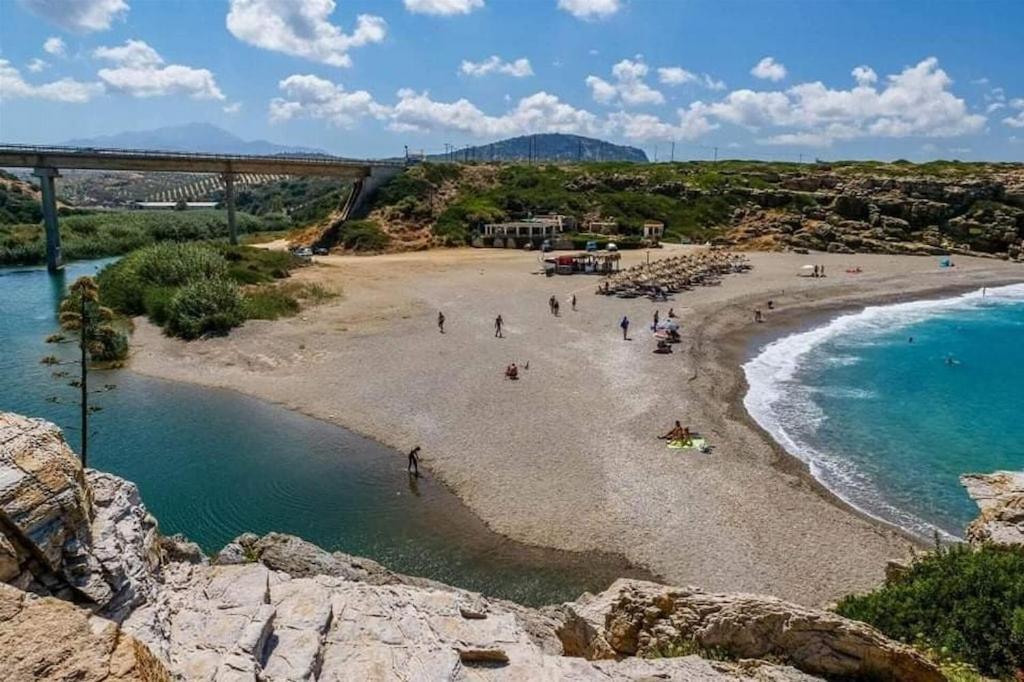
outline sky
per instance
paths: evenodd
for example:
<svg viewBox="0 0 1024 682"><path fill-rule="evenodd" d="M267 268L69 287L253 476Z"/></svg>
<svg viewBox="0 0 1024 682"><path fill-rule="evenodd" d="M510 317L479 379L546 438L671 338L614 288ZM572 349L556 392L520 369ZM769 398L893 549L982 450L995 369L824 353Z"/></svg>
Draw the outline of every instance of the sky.
<svg viewBox="0 0 1024 682"><path fill-rule="evenodd" d="M784 160L895 159L1024 160L1024 1L657 0L47 0L0 0L0 142L41 143L195 122L212 123L242 137L317 148L352 157L394 156L404 150L434 152L529 133L558 132L581 134L642 147L652 159L739 158Z"/></svg>

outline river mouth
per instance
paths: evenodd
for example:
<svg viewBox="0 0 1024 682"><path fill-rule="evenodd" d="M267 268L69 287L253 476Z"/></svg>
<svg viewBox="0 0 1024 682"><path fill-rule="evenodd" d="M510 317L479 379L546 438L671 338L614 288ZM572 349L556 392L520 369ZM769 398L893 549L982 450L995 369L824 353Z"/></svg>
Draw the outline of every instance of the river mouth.
<svg viewBox="0 0 1024 682"><path fill-rule="evenodd" d="M618 577L653 578L651 574L614 556L553 550L518 543L494 532L427 471L417 479L407 474L405 456L376 442L330 424L237 393L144 377L124 369L96 373L99 382L115 384L117 389L95 397L104 410L93 417L89 465L134 480L165 534L181 532L212 553L243 532L265 533L272 531L294 534L328 549L375 559L395 571L420 576L528 605L538 605L575 599L582 591L601 591ZM43 342L56 328L55 309L65 285L79 276L93 273L107 261L71 263L62 275L51 276L40 268L0 269L0 343L6 350L0 361L0 409L45 418L62 426L73 448L79 440L73 395L38 360L55 350ZM68 401L66 405L47 401L51 395Z"/></svg>
<svg viewBox="0 0 1024 682"><path fill-rule="evenodd" d="M1017 412L1024 397L1024 371L1015 359L1024 318L1024 285L1016 284L936 298L876 305L839 315L814 314L776 336L753 338L743 367L748 387L743 403L748 413L782 448L806 464L811 474L834 494L859 511L923 539L961 537L964 526L976 515L976 508L958 481L963 473L1024 469L1024 427Z"/></svg>

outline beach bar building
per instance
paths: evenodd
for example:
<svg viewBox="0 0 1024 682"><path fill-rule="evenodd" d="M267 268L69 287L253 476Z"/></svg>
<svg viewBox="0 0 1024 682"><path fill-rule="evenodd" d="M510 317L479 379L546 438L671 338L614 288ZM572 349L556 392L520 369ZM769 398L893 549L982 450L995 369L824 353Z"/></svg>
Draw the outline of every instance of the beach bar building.
<svg viewBox="0 0 1024 682"><path fill-rule="evenodd" d="M528 243L537 244L548 239L553 240L559 237L567 227L570 221L566 217L556 214L550 214L513 221L485 224L483 228L483 245L492 245L497 247L514 248Z"/></svg>

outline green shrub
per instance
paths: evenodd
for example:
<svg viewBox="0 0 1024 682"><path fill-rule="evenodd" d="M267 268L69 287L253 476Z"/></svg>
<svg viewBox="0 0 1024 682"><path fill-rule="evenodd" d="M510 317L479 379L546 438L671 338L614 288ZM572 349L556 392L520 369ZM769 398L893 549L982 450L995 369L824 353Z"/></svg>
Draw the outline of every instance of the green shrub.
<svg viewBox="0 0 1024 682"><path fill-rule="evenodd" d="M271 320L296 314L300 308L299 302L287 291L281 287L272 285L266 285L245 293L244 297L246 317L250 319L266 319Z"/></svg>
<svg viewBox="0 0 1024 682"><path fill-rule="evenodd" d="M137 250L101 271L98 277L103 303L121 314L131 316L148 313L145 298L146 291L151 288L177 287L197 278L221 278L227 274L227 262L212 246L187 243L165 243L150 246Z"/></svg>
<svg viewBox="0 0 1024 682"><path fill-rule="evenodd" d="M142 297L142 304L146 315L150 321L159 326L164 326L168 319L168 310L171 302L177 290L175 287L154 287L144 290Z"/></svg>
<svg viewBox="0 0 1024 682"><path fill-rule="evenodd" d="M837 610L841 615L870 623L889 636L957 658L972 665L985 675L1008 678L1017 670L1024 669L1024 547L986 545L976 550L963 544L918 558L905 575L866 595L848 596L839 603Z"/></svg>
<svg viewBox="0 0 1024 682"><path fill-rule="evenodd" d="M339 230L339 242L344 248L359 251L377 251L385 249L390 239L375 222L367 220L359 220L357 221L346 221Z"/></svg>
<svg viewBox="0 0 1024 682"><path fill-rule="evenodd" d="M226 279L218 278L195 280L179 288L172 298L167 308L167 320L166 329L169 334L187 339L194 339L207 334L223 335L243 322L245 318L244 303L238 287L235 283Z"/></svg>

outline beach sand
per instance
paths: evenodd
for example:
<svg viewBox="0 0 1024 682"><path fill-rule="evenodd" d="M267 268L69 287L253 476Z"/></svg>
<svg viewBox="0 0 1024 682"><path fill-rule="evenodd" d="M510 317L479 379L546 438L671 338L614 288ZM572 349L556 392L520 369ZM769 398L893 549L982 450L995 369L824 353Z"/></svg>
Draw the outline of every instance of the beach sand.
<svg viewBox="0 0 1024 682"><path fill-rule="evenodd" d="M148 375L235 389L350 428L403 451L421 445L424 463L494 529L516 540L571 550L617 552L674 583L712 590L761 592L816 606L879 584L888 559L906 559L916 541L889 527L856 514L826 492L749 419L741 404L745 386L740 367L752 340L805 324L808 317L882 300L918 297L1024 279L1024 265L958 256L955 268L940 272L936 258L859 255L749 254L754 270L725 278L721 285L680 293L667 303L594 296L599 278L585 275L543 277L534 252L458 249L368 257L326 256L294 276L342 290L342 296L287 320L250 322L227 337L182 343L140 320L133 339L132 369ZM671 305L681 319L683 340L673 355L655 355L648 325L656 308L664 316ZM669 449L658 438L676 419L705 435L715 448L710 455ZM803 263L825 264L828 278L795 277ZM505 381L502 370L512 361L522 368L518 382ZM631 341L623 341L618 323L624 313L632 319ZM505 339L494 339L493 320L499 312L506 322ZM649 252L653 260L694 248L676 246ZM562 302L560 317L550 315L546 301L553 294ZM624 252L624 266L648 257L647 251ZM438 309L447 316L446 333L440 334L435 323ZM755 306L766 312L766 324L751 322ZM575 291L579 309L572 312L567 298ZM851 264L864 268L860 275L844 273Z"/></svg>

